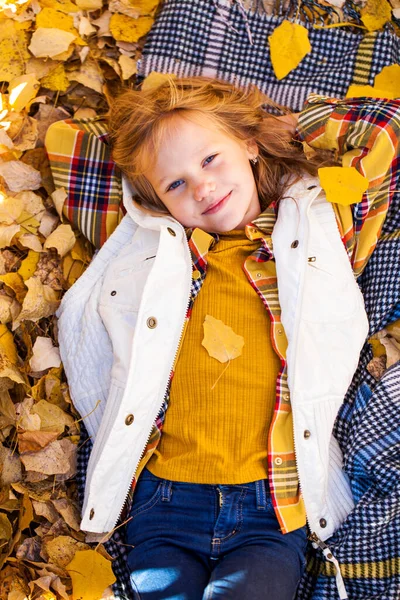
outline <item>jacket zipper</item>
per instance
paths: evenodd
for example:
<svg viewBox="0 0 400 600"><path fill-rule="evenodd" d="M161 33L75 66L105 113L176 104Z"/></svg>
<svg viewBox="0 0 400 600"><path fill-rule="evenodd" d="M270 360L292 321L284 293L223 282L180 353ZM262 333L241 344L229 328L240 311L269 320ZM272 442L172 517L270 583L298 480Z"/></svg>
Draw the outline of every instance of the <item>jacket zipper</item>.
<svg viewBox="0 0 400 600"><path fill-rule="evenodd" d="M143 457L157 419L165 400L168 390L173 370L173 367L180 348L184 332L187 312L189 308L191 298L192 286L192 276L191 274L189 296L186 304L185 315L183 323L181 327L181 331L178 343L171 366L165 391L162 402L157 412L156 417L151 428L145 444L140 455L140 457L137 463L131 480L118 516L114 524L115 527L120 518L129 495L130 490L138 467ZM187 241L186 234L182 226L178 222L176 223L183 231L183 236L186 243L186 247L189 254L189 258L192 263L191 258L189 245Z"/></svg>
<svg viewBox="0 0 400 600"><path fill-rule="evenodd" d="M311 532L308 539L313 543L314 547L318 547L322 552L328 561L334 564L336 571L335 578L340 600L348 600L348 597L343 578L341 574L339 563L332 553L329 548L318 536L315 532L312 532L308 518L307 511L305 511L306 515L306 521L308 528ZM297 456L295 440L295 433L294 418L293 420L293 436L295 460L297 473L299 473L298 468ZM309 221L308 217L313 201L312 201L307 209L307 241L308 243L309 227L308 225ZM302 289L303 287L305 271L308 264L308 260L303 270L301 282L300 283ZM300 493L303 495L299 476L298 476ZM307 245L305 239L305 258L307 255ZM298 309L301 313L302 302ZM298 328L299 319L296 319L297 327ZM296 332L296 341L297 339L297 330Z"/></svg>

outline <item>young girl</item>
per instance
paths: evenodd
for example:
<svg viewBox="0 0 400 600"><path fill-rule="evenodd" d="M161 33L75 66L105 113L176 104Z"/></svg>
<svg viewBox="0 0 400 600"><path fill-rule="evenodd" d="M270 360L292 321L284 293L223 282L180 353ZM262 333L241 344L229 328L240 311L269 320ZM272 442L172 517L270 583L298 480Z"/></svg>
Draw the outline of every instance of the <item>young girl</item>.
<svg viewBox="0 0 400 600"><path fill-rule="evenodd" d="M369 219L368 238L349 226L349 207L328 203L315 171L322 158L307 160L299 143L291 141L295 118L277 119L264 112L265 97L254 88L246 91L206 78L169 79L155 90L125 92L110 109L109 128L114 160L123 172L123 196L126 216L72 289L66 294L58 314L60 350L74 403L94 441L87 474L81 529L92 532L107 532L115 527L125 504L128 514L126 541L132 547L127 560L135 593L141 599L244 599L292 600L303 570L307 534L319 546L338 529L354 506L349 480L342 468L342 454L331 429L353 375L369 329L362 296L354 277L349 254L359 274L373 249L371 231L379 234L384 218ZM374 163L369 189L386 181ZM339 568L335 571L340 598L347 598ZM362 154L352 163L368 177ZM333 555L325 548L325 557L339 567ZM331 128L331 150L337 142Z"/></svg>

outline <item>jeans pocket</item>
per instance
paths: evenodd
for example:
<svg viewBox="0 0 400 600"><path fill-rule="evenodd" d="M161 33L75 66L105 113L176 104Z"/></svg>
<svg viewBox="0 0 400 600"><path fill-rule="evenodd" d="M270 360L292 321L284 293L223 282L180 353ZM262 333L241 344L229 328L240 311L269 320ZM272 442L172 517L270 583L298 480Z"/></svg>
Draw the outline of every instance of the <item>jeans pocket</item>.
<svg viewBox="0 0 400 600"><path fill-rule="evenodd" d="M148 511L156 505L161 495L161 488L163 483L162 479L157 481L149 479L144 479L143 481L139 478L133 498L130 516L134 518L143 513Z"/></svg>

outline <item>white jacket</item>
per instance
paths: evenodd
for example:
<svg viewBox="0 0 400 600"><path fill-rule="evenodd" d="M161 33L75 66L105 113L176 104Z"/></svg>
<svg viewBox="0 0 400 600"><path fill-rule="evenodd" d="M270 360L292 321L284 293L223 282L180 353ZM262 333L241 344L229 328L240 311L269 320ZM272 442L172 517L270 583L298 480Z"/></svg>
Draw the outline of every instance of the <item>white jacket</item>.
<svg viewBox="0 0 400 600"><path fill-rule="evenodd" d="M162 404L181 336L190 295L192 269L190 252L183 227L171 217L149 215L133 204L129 186L123 181L124 199L127 214L78 281L65 295L58 311L60 350L73 401L94 441L88 468L81 529L93 532L108 532L116 525L137 467ZM360 352L369 330L361 293L354 278L348 257L340 238L332 206L325 200L318 179L305 176L303 180L293 185L280 204L277 221L272 235L277 271L282 322L288 339L287 359L298 473L310 528L322 541L332 535L353 508L353 501L347 477L342 469L342 455L332 432L334 421L357 366ZM300 241L295 249L291 245L294 240Z"/></svg>

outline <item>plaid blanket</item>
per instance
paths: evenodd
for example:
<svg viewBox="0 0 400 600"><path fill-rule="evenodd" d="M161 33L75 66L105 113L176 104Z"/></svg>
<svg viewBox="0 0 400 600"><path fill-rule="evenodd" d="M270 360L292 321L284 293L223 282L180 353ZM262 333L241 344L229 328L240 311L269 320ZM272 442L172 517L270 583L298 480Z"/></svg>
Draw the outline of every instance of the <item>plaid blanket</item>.
<svg viewBox="0 0 400 600"><path fill-rule="evenodd" d="M279 8L275 14L268 14L264 4L258 0L248 3L254 8L244 11L243 0L198 0L191 2L184 0L165 0L161 11L148 35L138 67L139 82L152 71L174 73L179 76L202 75L219 78L244 87L253 82L274 101L295 111L300 110L310 93L334 97L344 97L350 84L372 85L374 78L385 66L398 63L400 58L400 38L394 34L390 23L383 31L367 33L359 29L341 27L329 29L315 29L314 25L323 25L322 17L327 16L332 21L337 20L335 8L326 4L320 5L314 0L306 0L275 3ZM308 30L312 51L302 61L299 66L279 82L274 75L269 52L268 37L287 15L293 20L297 9L303 24ZM353 20L362 25L357 7L351 0L347 0L343 8L342 21Z"/></svg>
<svg viewBox="0 0 400 600"><path fill-rule="evenodd" d="M348 29L312 29L321 9L313 0L301 0L299 10L308 29L313 51L281 82L276 81L270 61L267 38L293 7L291 0L285 9L280 2L278 14L267 14L259 0L244 8L242 1L218 0L166 0L147 39L138 71L139 82L152 71L175 73L179 75L208 75L243 85L254 83L274 100L294 110L300 110L310 92L330 96L343 97L351 83L370 84L384 66L399 62L400 41L389 25L383 31L364 34ZM344 468L349 475L357 505L343 525L328 542L340 564L350 600L400 600L400 444L400 363L391 367L377 383L365 368L372 356L368 343L361 354L359 366L336 421L335 432L345 458ZM85 157L92 154L89 147L60 169L58 184L68 187L70 168L90 176L74 198L67 201L66 211L88 238L100 245L122 217L119 202L120 189L118 175L109 159L109 149L104 145L104 157L89 164ZM392 183L394 195L379 242L359 280L364 296L372 334L400 317L400 220L399 163ZM336 600L338 596L333 568L318 551L309 546L307 570L298 589L297 600ZM116 598L132 600L137 597L131 588L126 563L127 551L121 529L116 530L105 546L114 560L113 569L118 581L113 587ZM86 469L92 445L82 424L77 478L82 502ZM348 0L344 6L343 19L358 18L357 8ZM88 181L92 187L90 195L101 202L88 207ZM103 124L99 124L99 139L104 137ZM336 11L331 7L325 7L324 11ZM85 144L89 136L81 136Z"/></svg>

